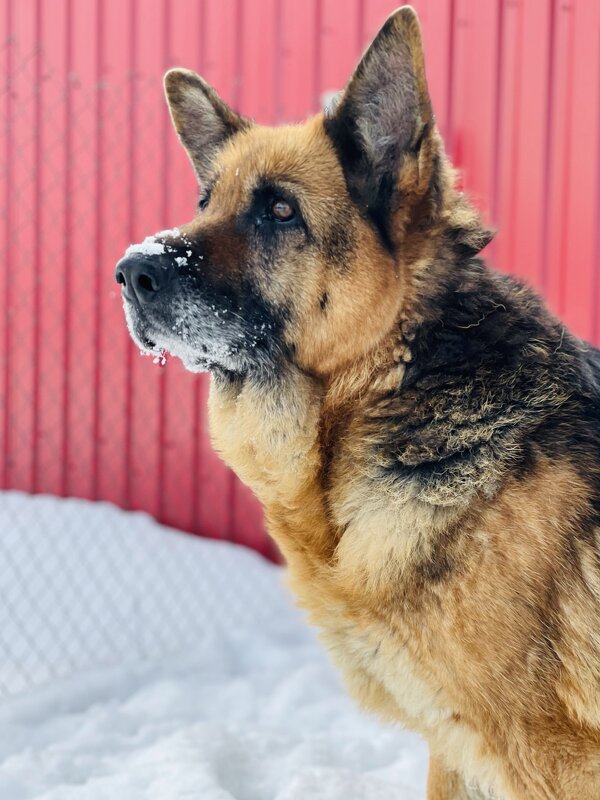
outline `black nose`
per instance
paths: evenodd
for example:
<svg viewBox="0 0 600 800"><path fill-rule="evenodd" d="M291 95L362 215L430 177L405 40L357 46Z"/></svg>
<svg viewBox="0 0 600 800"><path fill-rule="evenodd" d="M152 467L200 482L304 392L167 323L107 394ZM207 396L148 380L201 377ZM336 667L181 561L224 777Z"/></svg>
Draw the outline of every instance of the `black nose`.
<svg viewBox="0 0 600 800"><path fill-rule="evenodd" d="M141 305L152 301L161 290L169 283L172 273L171 260L164 257L155 255L150 258L144 254L134 253L120 260L117 265L115 274L116 282L123 286L123 294L130 301L137 300Z"/></svg>

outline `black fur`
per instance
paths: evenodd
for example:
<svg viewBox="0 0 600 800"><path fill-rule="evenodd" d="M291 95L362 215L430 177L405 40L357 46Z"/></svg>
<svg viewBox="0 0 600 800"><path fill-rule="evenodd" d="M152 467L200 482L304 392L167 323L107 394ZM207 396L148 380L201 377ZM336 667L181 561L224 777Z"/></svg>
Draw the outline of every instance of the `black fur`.
<svg viewBox="0 0 600 800"><path fill-rule="evenodd" d="M389 172L376 179L365 179L372 174L372 168L366 155L359 145L356 132L356 122L349 109L339 116L324 119L325 129L332 142L343 170L349 195L364 217L373 224L379 235L382 243L389 252L393 252L395 247L391 233L390 220L390 211L394 194L394 183Z"/></svg>
<svg viewBox="0 0 600 800"><path fill-rule="evenodd" d="M577 464L600 462L600 353L577 340L545 308L536 295L511 278L488 271L475 259L448 270L449 280L429 301L428 320L411 331L411 359L400 389L381 398L370 408L370 438L378 453L382 479L411 486L413 492L434 505L463 504L475 493L494 494L508 474L524 474L533 468L540 454L565 457Z"/></svg>

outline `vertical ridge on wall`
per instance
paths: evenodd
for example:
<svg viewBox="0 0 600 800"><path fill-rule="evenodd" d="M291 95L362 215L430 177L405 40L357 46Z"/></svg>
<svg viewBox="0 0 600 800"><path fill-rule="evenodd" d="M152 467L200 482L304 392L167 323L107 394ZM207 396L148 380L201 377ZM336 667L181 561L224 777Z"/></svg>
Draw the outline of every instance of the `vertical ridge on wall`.
<svg viewBox="0 0 600 800"><path fill-rule="evenodd" d="M39 96L36 85L36 65L38 56L37 25L34 3L13 3L11 13L11 38L9 44L14 60L10 86L11 98L8 134L12 144L10 168L11 187L8 201L10 208L10 227L7 246L9 287L7 309L9 372L6 393L7 421L7 486L33 486L35 413L34 394L35 336L34 332L35 280L33 267L35 259L32 244L35 240L33 217L36 189L31 173L35 168L35 114ZM27 268L23 268L23 253L27 257Z"/></svg>
<svg viewBox="0 0 600 800"><path fill-rule="evenodd" d="M99 408L99 440L97 444L98 464L96 496L127 507L130 501L128 472L129 454L128 420L131 408L129 384L131 348L128 334L123 325L122 311L115 285L111 281L110 266L119 256L124 246L133 240L131 216L133 205L130 193L133 180L133 142L131 124L133 102L131 77L133 52L132 32L134 7L132 0L102 0L102 12L99 55L100 61L100 102L103 113L100 117L100 147L103 176L102 188L97 200L102 228L100 237L98 258L101 272L99 301L100 327L100 350L98 364L100 379L98 404Z"/></svg>
<svg viewBox="0 0 600 800"><path fill-rule="evenodd" d="M128 244L192 218L197 192L193 172L170 124L162 90L162 73L172 65L198 70L233 106L261 123L293 122L319 109L326 94L344 87L361 52L397 3L393 0L307 0L301 4L276 0L112 0L4 0L0 20L0 61L7 79L0 100L6 124L1 127L0 226L2 312L0 319L0 487L107 499L125 507L145 509L171 525L207 535L234 540L271 554L258 504L211 450L207 424L208 378L187 374L175 359L162 369L139 357L124 326L120 298L112 279L114 265ZM599 341L600 275L600 4L594 0L413 0L423 27L428 79L439 127L460 171L460 182L500 232L487 254L496 267L517 274L544 292L551 306L578 335Z"/></svg>
<svg viewBox="0 0 600 800"><path fill-rule="evenodd" d="M453 99L453 95L452 88L454 83L455 67L455 32L456 4L457 0L449 0L446 25L447 31L446 35L447 45L447 59L439 61L442 72L445 65L447 77L445 88L446 92L445 108L446 110L445 119L445 128L441 129L444 136L448 153L453 157L454 149L454 142L453 138L454 132Z"/></svg>
<svg viewBox="0 0 600 800"><path fill-rule="evenodd" d="M563 314L566 310L566 266L565 262L567 251L567 231L569 226L570 204L570 181L569 177L571 169L573 130L572 121L573 103L573 95L572 88L574 75L575 53L575 28L573 10L573 6L561 6L560 10L567 13L562 15L567 36L566 49L567 68L563 148L561 168L560 214L562 233L557 253L556 278L558 285L558 312Z"/></svg>
<svg viewBox="0 0 600 800"><path fill-rule="evenodd" d="M65 179L66 173L66 156L64 146L66 119L60 111L64 103L67 70L66 23L67 3L63 0L57 0L50 15L41 5L39 45L39 53L41 64L39 84L39 106L41 110L37 131L37 139L40 152L34 168L39 195L43 200L40 207L37 227L36 262L32 268L38 276L38 303L36 311L36 345L38 368L38 400L36 410L34 491L61 493L65 480L56 466L57 454L63 451L65 436L62 400L63 396L62 373L52 365L63 360L66 343L66 333L63 325L56 322L65 317L65 294L63 289L65 277L65 239L64 234L66 207ZM52 198L51 208L46 200Z"/></svg>
<svg viewBox="0 0 600 800"><path fill-rule="evenodd" d="M60 455L61 483L61 495L68 495L68 478L67 471L70 445L69 412L72 399L69 394L70 357L70 341L73 311L71 301L72 243L71 236L73 211L72 206L72 177L71 160L73 129L72 122L72 83L71 78L73 74L72 49L72 0L67 0L65 27L65 92L63 124L64 128L64 182L65 190L64 241L64 272L63 277L64 321L63 365L61 398L62 420L62 439Z"/></svg>
<svg viewBox="0 0 600 800"><path fill-rule="evenodd" d="M347 3L347 12L340 16L338 0L322 0L320 16L321 24L319 50L320 54L319 73L317 77L318 83L319 105L323 102L324 94L342 90L349 78L362 40L362 33L360 26L359 0ZM348 43L354 43L350 47Z"/></svg>
<svg viewBox="0 0 600 800"><path fill-rule="evenodd" d="M551 181L552 158L554 135L553 97L555 88L555 78L556 49L555 45L556 39L556 2L550 2L549 17L549 28L548 32L549 44L548 66L546 82L546 115L544 120L546 133L544 147L543 217L541 233L540 270L540 281L543 294L548 297L549 270L548 266L549 254L549 235L550 231L549 224L550 206L549 201Z"/></svg>
<svg viewBox="0 0 600 800"><path fill-rule="evenodd" d="M38 487L38 458L40 439L40 429L39 425L40 415L40 327L39 323L34 326L33 357L33 383L32 390L33 424L32 481L34 488ZM36 93L33 125L33 129L37 134L34 139L34 171L39 177L41 170L42 160L40 131L41 125L41 68L42 58L40 42L41 38L41 23L42 7L41 0L36 0L34 40L39 43L35 55L34 82L38 89ZM32 267L34 275L40 275L41 260L40 256L41 252L40 232L41 218L41 197L40 184L39 180L35 182L32 212L32 220L34 232L33 249L33 262ZM39 280L34 282L33 318L39 321L41 309L41 289Z"/></svg>
<svg viewBox="0 0 600 800"><path fill-rule="evenodd" d="M503 60L503 54L505 43L505 0L493 0L496 7L495 38L495 83L493 91L494 104L493 113L493 130L491 140L491 156L492 160L491 173L491 182L489 188L488 212L496 225L498 220L499 208L499 190L501 133L503 125L503 114L502 97L504 85ZM497 258L496 252L498 244L496 239L488 252L491 259ZM518 48L514 48L514 53L519 54Z"/></svg>
<svg viewBox="0 0 600 800"><path fill-rule="evenodd" d="M68 218L69 258L67 303L69 324L67 339L69 362L67 386L67 407L66 424L68 429L65 492L70 495L91 496L93 492L92 480L94 459L93 420L94 401L93 397L95 352L93 324L97 299L94 290L96 284L94 242L94 226L96 199L93 193L98 143L95 138L98 94L96 73L98 38L96 34L87 39L80 35L81 30L95 30L98 0L90 0L84 3L71 1L70 22L72 34L69 41L71 68L68 78L69 92L70 133Z"/></svg>
<svg viewBox="0 0 600 800"><path fill-rule="evenodd" d="M600 58L598 44L600 37L600 5L581 1L557 4L554 61L555 89L552 98L552 132L550 161L551 167L548 196L548 229L546 294L551 305L578 334L588 339L593 336L596 325L597 308L591 302L598 268L596 248L597 223L594 198L597 194L598 149L596 145L600 136L598 101L598 87L600 79Z"/></svg>
<svg viewBox="0 0 600 800"><path fill-rule="evenodd" d="M8 486L9 424L9 403L8 394L10 375L10 333L9 316L12 299L9 276L11 271L10 250L12 174L11 170L12 156L10 125L12 110L10 77L13 71L12 44L12 25L11 4L7 2L0 11L0 52L2 71L5 78L0 96L1 106L5 122L0 127L0 146L2 150L2 168L3 184L0 188L3 215L0 219L0 250L4 255L3 262L4 268L0 270L0 292L5 301L0 311L0 449L2 456L0 463L0 487Z"/></svg>
<svg viewBox="0 0 600 800"><path fill-rule="evenodd" d="M278 0L258 0L251 6L245 4L239 31L240 40L241 60L238 77L238 91L239 111L265 124L274 124L276 115L275 73L281 69L281 56L278 26L280 19L277 9L279 5Z"/></svg>
<svg viewBox="0 0 600 800"><path fill-rule="evenodd" d="M102 205L98 199L104 190L103 180L104 170L102 138L102 120L106 111L104 101L105 94L103 82L103 55L106 44L104 38L104 4L99 2L96 9L95 25L97 40L95 67L95 78L97 89L97 96L94 125L94 135L96 144L94 182L95 207L93 232L95 261L94 266L94 290L93 349L94 354L92 404L93 408L92 438L94 445L91 470L91 497L99 498L99 462L100 418L101 356L102 295L104 291L104 271L101 256L101 243L103 235L103 226Z"/></svg>
<svg viewBox="0 0 600 800"><path fill-rule="evenodd" d="M129 0L129 12L128 49L129 59L127 75L128 82L127 113L127 136L128 142L127 167L127 242L136 242L134 219L135 200L134 193L136 172L134 159L135 151L135 123L137 42L135 34L138 15L138 0ZM134 384L134 375L133 370L134 352L130 341L125 344L126 356L126 377L125 434L124 451L125 459L123 475L126 507L133 508L133 494L132 490L133 476L133 450L132 427L131 423L134 410L133 394Z"/></svg>
<svg viewBox="0 0 600 800"><path fill-rule="evenodd" d="M497 101L498 79L498 50L500 45L499 0L482 3L477 0L456 0L455 29L454 35L455 49L454 83L452 94L454 125L453 138L455 162L460 169L463 184L489 221L493 212L496 139L499 111Z"/></svg>
<svg viewBox="0 0 600 800"><path fill-rule="evenodd" d="M597 171L597 143L600 138L599 119L596 106L600 76L600 3L588 3L579 1L571 6L574 17L574 55L572 93L571 145L572 151L569 175L569 204L567 230L564 242L563 268L564 282L564 310L561 315L567 325L575 329L587 340L592 338L594 310L589 298L593 296L594 275L599 265L594 263L596 235L596 224L594 194L598 189L596 181Z"/></svg>
<svg viewBox="0 0 600 800"><path fill-rule="evenodd" d="M532 5L507 3L506 8L501 66L502 76L501 80L502 92L499 100L502 110L498 139L495 216L494 223L500 228L495 256L497 265L506 270L520 275L537 288L541 288L545 192L545 150L547 109L547 77L550 67L550 26L551 8L549 4L536 10ZM525 55L531 55L532 59L529 69L523 70Z"/></svg>
<svg viewBox="0 0 600 800"><path fill-rule="evenodd" d="M134 104L134 235L132 241L136 242L166 225L166 220L161 219L161 200L165 176L161 173L162 103L162 91L161 80L164 62L162 20L163 0L145 0L139 3L134 33L136 41L136 54L134 81L136 100ZM132 409L130 421L133 458L131 466L131 502L133 508L145 508L158 517L162 489L160 482L160 463L163 454L160 449L160 426L162 398L162 382L165 378L165 370L152 364L152 359L134 357L131 368L133 378Z"/></svg>

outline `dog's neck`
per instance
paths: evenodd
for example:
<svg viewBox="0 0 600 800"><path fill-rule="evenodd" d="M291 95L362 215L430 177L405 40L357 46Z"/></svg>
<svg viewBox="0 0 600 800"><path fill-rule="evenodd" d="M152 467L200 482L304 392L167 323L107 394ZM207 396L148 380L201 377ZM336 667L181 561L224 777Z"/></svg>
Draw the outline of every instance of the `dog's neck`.
<svg viewBox="0 0 600 800"><path fill-rule="evenodd" d="M253 491L263 505L271 532L289 562L296 560L315 562L331 554L332 542L328 525L324 522L320 433L323 397L323 385L291 365L284 365L277 374L266 380L258 380L251 376L237 383L226 383L212 379L209 400L209 420L213 444L224 460Z"/></svg>
<svg viewBox="0 0 600 800"><path fill-rule="evenodd" d="M399 324L391 335L365 356L325 381L308 375L293 365L285 364L272 376L250 376L238 381L212 380L209 401L209 419L214 446L226 462L253 491L263 505L269 528L294 575L318 574L331 563L343 532L343 527L337 523L329 503L329 478L348 425L363 408L365 412L375 399L399 390L406 365L411 356L409 343Z"/></svg>

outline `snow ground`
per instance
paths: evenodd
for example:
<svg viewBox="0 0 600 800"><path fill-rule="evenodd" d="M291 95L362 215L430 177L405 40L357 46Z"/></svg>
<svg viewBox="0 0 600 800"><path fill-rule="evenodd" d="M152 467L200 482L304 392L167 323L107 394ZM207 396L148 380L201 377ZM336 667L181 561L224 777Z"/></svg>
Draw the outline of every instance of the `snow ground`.
<svg viewBox="0 0 600 800"><path fill-rule="evenodd" d="M345 694L324 653L282 586L282 571L241 547L186 537L158 526L146 515L125 513L107 505L7 493L0 496L0 673L0 796L2 800L412 800L425 797L426 747L411 734L383 725L358 711ZM25 679L19 665L28 664Z"/></svg>

